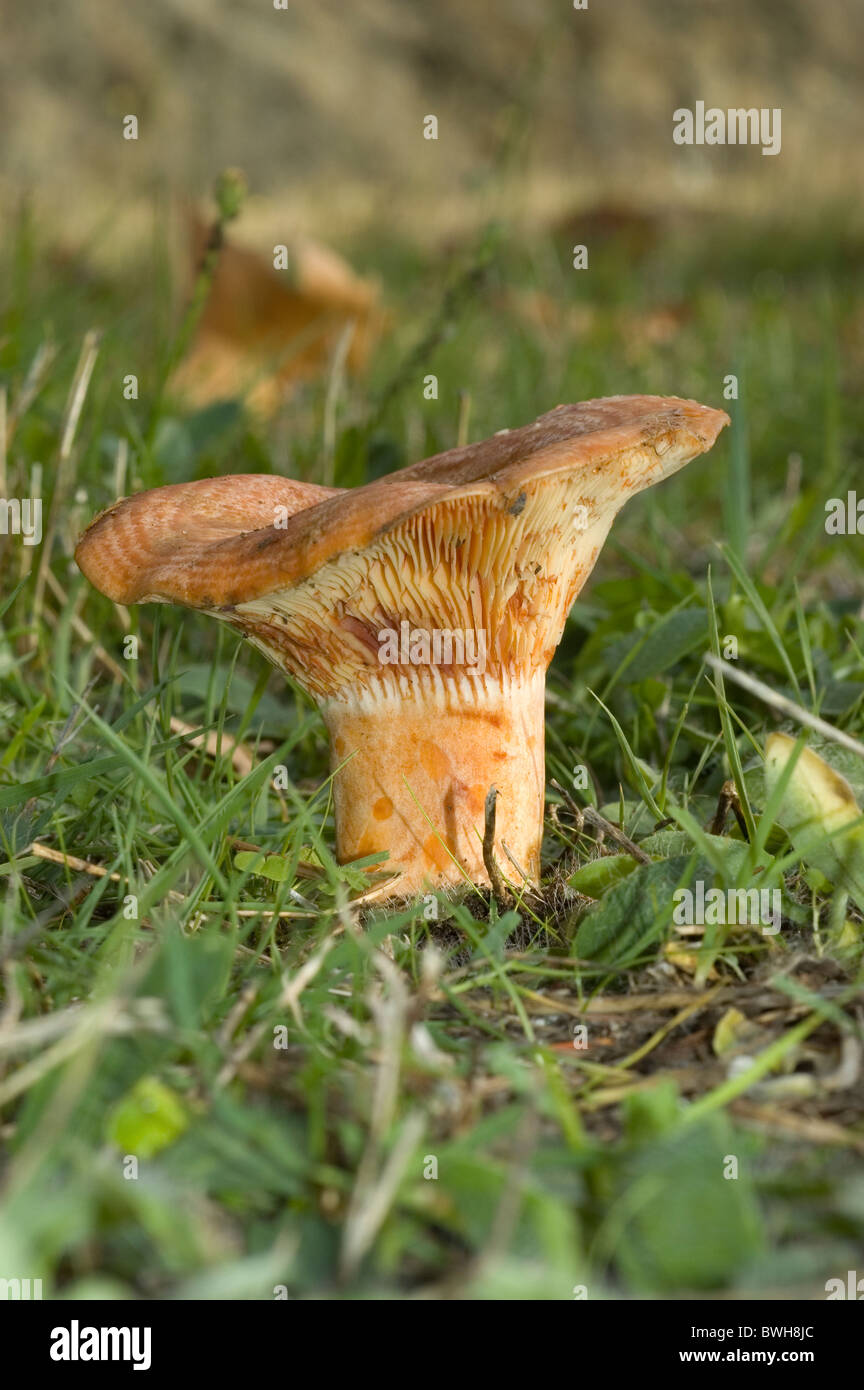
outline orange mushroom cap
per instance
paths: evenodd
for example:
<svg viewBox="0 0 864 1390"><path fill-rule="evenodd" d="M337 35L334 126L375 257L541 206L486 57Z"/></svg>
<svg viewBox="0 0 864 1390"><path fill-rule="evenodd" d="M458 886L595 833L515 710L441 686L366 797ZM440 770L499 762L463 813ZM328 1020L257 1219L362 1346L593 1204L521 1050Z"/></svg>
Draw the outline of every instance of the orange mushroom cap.
<svg viewBox="0 0 864 1390"><path fill-rule="evenodd" d="M479 517L507 513L516 520L521 514L520 494L526 488L525 508L529 515L556 484L595 518L618 510L629 496L661 480L710 447L729 418L725 412L674 397L622 396L557 407L526 427L498 432L480 443L446 451L356 489L327 488L270 475L237 475L170 485L134 495L108 508L87 528L76 550L76 561L95 587L119 603L166 601L209 610L247 603L302 583L342 555L363 550L424 515L437 516L444 531L464 507ZM526 520L512 530L526 531ZM562 522L549 521L557 533Z"/></svg>

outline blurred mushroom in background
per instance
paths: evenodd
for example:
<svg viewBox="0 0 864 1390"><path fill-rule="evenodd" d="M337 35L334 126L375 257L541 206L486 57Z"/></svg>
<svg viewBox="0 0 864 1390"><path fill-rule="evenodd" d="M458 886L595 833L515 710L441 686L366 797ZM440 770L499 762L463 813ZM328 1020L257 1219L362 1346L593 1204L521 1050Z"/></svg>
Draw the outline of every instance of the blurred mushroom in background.
<svg viewBox="0 0 864 1390"><path fill-rule="evenodd" d="M338 253L316 241L300 238L267 247L269 254L226 237L221 247L210 291L189 349L169 380L169 393L186 406L201 408L219 399L243 398L253 414L271 416L289 396L297 383L326 375L338 353L349 373L361 374L387 321L377 282L360 277ZM187 217L191 270L201 266L211 230L194 210Z"/></svg>

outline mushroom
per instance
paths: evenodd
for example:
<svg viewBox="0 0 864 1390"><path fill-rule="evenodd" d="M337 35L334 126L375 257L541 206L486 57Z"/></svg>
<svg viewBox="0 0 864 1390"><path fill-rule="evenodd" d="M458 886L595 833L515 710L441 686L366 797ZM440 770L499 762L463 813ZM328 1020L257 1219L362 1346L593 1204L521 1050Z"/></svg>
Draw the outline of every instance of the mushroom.
<svg viewBox="0 0 864 1390"><path fill-rule="evenodd" d="M538 881L544 809L544 677L572 604L587 578L617 512L629 496L662 480L711 447L728 418L724 412L678 398L632 396L560 406L523 428L504 430L475 445L450 450L353 490L327 488L271 476L243 475L171 485L132 496L111 507L90 525L76 549L77 563L95 587L119 603L172 602L208 612L237 629L317 700L330 736L338 859L344 862L386 851L400 897L445 884L487 883L483 846L485 798L494 785L498 792L494 853L515 878Z"/></svg>
<svg viewBox="0 0 864 1390"><path fill-rule="evenodd" d="M256 251L226 238L216 266L213 282L189 352L172 375L169 390L186 404L199 408L226 397L243 396L252 413L273 414L298 381L320 377L330 365L342 335L346 334L345 365L349 372L360 374L386 322L377 284L361 277L334 251L317 242L295 238L288 248L289 266L280 271ZM199 265L205 253L209 229L193 212L191 219L193 265Z"/></svg>

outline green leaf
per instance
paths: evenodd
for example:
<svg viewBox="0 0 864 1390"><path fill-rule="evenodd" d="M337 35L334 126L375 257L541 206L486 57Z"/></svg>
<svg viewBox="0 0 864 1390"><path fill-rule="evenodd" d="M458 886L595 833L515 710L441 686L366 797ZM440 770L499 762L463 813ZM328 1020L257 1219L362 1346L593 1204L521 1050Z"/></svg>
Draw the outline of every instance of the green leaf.
<svg viewBox="0 0 864 1390"><path fill-rule="evenodd" d="M627 667L627 682L634 682L658 675L696 649L704 649L708 639L708 613L703 607L673 611L660 620L647 636Z"/></svg>
<svg viewBox="0 0 864 1390"><path fill-rule="evenodd" d="M259 851L239 851L234 856L234 865L238 870L250 872L274 882L280 883L287 882L292 876L291 867L287 859L277 854L269 854Z"/></svg>
<svg viewBox="0 0 864 1390"><path fill-rule="evenodd" d="M671 921L674 892L696 862L696 855L677 857L646 865L641 865L606 893L597 907L591 909L581 924L575 937L574 952L581 959L621 965L641 957L649 947L663 938Z"/></svg>
<svg viewBox="0 0 864 1390"><path fill-rule="evenodd" d="M143 1077L109 1113L107 1125L107 1138L124 1153L143 1159L151 1157L170 1145L185 1131L189 1122L186 1110L175 1092L154 1077Z"/></svg>
<svg viewBox="0 0 864 1390"><path fill-rule="evenodd" d="M627 854L605 856L594 859L583 865L568 878L568 885L587 897L600 898L612 887L633 871L637 862Z"/></svg>
<svg viewBox="0 0 864 1390"><path fill-rule="evenodd" d="M680 1131L646 1144L625 1163L614 1200L623 1226L615 1254L622 1273L630 1286L647 1291L716 1289L728 1284L761 1253L764 1241L763 1228L742 1144L725 1121L717 1116L714 1123L703 1124L682 1135ZM667 1097L659 1112L641 1116L637 1129L665 1128L670 1122ZM635 1133L632 1115L629 1127Z"/></svg>

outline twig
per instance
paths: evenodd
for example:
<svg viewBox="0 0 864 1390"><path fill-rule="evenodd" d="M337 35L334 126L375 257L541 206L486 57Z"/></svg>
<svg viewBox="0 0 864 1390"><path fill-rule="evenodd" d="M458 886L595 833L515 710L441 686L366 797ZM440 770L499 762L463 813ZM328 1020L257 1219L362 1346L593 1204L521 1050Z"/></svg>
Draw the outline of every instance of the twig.
<svg viewBox="0 0 864 1390"><path fill-rule="evenodd" d="M576 817L578 829L582 829L583 823L607 836L628 853L637 863L648 864L652 862L649 856L622 831L590 806L579 807L564 787L553 778L550 785L561 794L572 814Z"/></svg>
<svg viewBox="0 0 864 1390"><path fill-rule="evenodd" d="M515 858L509 848L506 842L502 837L501 844L501 849L522 879L524 887L537 893L537 889L530 877Z"/></svg>
<svg viewBox="0 0 864 1390"><path fill-rule="evenodd" d="M746 822L743 815L737 789L732 780L727 780L723 785L719 794L717 807L708 833L718 836L723 834L730 809L733 813L745 840L749 840Z"/></svg>
<svg viewBox="0 0 864 1390"><path fill-rule="evenodd" d="M497 787L491 786L485 801L485 825L482 851L484 864L496 903L500 911L505 911L509 905L510 897L495 858L494 847L496 820L496 806L498 794Z"/></svg>
<svg viewBox="0 0 864 1390"><path fill-rule="evenodd" d="M820 1117L812 1117L739 1098L730 1104L730 1112L747 1125L765 1133L777 1133L815 1144L851 1148L864 1156L864 1139L846 1127Z"/></svg>
<svg viewBox="0 0 864 1390"><path fill-rule="evenodd" d="M864 759L864 744L810 712L799 704L780 694L761 681L711 653L705 653L703 660L713 670L785 714L851 751Z"/></svg>
<svg viewBox="0 0 864 1390"><path fill-rule="evenodd" d="M100 865L61 852L35 841L26 850L23 854L34 856L55 864L59 864L78 872L86 873L94 877L108 877L114 882L123 882L127 881L124 875L116 872L110 872Z"/></svg>

